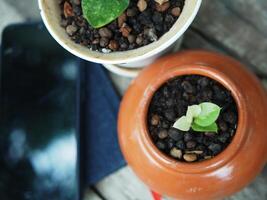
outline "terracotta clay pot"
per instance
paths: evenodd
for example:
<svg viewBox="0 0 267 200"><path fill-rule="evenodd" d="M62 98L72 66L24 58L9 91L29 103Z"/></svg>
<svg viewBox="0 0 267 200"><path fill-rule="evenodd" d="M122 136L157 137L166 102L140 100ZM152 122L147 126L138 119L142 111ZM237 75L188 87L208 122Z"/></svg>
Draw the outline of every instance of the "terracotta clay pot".
<svg viewBox="0 0 267 200"><path fill-rule="evenodd" d="M142 71L140 75L134 80L123 98L120 109L118 122L119 140L122 151L128 163L139 178L153 190L162 194L179 199L196 199L200 200L219 199L230 195L238 191L254 179L256 175L260 172L267 160L267 134L266 127L267 105L267 97L265 92L260 83L255 76L243 67L240 63L229 57L213 53L201 51L190 51L171 55L161 59ZM238 108L238 124L236 133L232 141L226 149L220 154L209 160L193 163L178 162L168 157L159 151L153 143L149 135L146 121L149 104L154 92L167 80L176 76L195 74L209 77L219 82L232 92Z"/></svg>

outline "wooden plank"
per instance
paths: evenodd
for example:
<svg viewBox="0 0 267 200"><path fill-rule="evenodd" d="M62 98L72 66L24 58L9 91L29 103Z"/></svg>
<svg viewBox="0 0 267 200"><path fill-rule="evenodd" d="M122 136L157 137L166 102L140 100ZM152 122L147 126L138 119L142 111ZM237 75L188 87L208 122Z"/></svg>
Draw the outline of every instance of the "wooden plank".
<svg viewBox="0 0 267 200"><path fill-rule="evenodd" d="M267 165L263 170L261 174L247 187L245 188L240 192L231 197L230 197L225 200L262 200L267 199Z"/></svg>
<svg viewBox="0 0 267 200"><path fill-rule="evenodd" d="M107 177L98 183L95 187L104 198L110 200L152 200L152 197L149 190L136 176L129 167L125 167Z"/></svg>
<svg viewBox="0 0 267 200"><path fill-rule="evenodd" d="M94 190L88 189L85 191L85 194L83 200L104 200L98 196L95 192L92 191Z"/></svg>
<svg viewBox="0 0 267 200"><path fill-rule="evenodd" d="M265 36L264 36L256 29L248 23L245 20L229 10L223 3L223 1L219 0L214 0L212 1L203 1L203 4L200 10L199 14L193 24L192 27L202 35L212 41L217 45L221 46L229 52L232 52L245 62L248 63L262 73L267 74L267 41ZM244 1L244 5L245 3L248 1ZM262 13L262 17L264 17Z"/></svg>
<svg viewBox="0 0 267 200"><path fill-rule="evenodd" d="M222 3L231 11L236 15L240 15L238 16L250 24L249 25L253 27L263 34L266 38L267 34L267 11L266 13L267 7L267 1L265 0L233 0L223 0Z"/></svg>

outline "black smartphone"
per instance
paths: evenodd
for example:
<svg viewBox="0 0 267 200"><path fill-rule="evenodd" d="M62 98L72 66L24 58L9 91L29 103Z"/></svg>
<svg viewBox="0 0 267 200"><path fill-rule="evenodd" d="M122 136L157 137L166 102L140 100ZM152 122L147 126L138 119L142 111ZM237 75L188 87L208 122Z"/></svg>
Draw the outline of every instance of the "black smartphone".
<svg viewBox="0 0 267 200"><path fill-rule="evenodd" d="M0 111L0 200L69 200L80 199L80 192L79 149L77 148L79 141L76 129L76 109L77 101L76 97L78 70L78 62L76 58L68 53L54 41L42 24L30 24L12 25L6 28L3 33L1 53Z"/></svg>

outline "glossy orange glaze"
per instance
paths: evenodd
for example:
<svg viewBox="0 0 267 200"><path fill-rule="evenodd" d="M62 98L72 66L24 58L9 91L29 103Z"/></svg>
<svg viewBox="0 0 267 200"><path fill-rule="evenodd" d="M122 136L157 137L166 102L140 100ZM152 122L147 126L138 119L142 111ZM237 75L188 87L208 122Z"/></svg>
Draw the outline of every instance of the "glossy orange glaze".
<svg viewBox="0 0 267 200"><path fill-rule="evenodd" d="M179 199L196 200L219 199L230 195L238 191L254 179L256 175L260 172L267 160L267 133L266 129L267 103L267 97L265 92L257 78L238 62L229 57L209 52L201 51L189 51L166 56L142 71L140 75L133 81L126 93L122 101L119 114L118 124L119 140L122 151L128 163L139 178L153 190L162 194ZM151 140L147 128L146 117L150 101L155 91L167 80L173 77L187 74L197 74L209 77L219 82L231 91L238 107L238 113L239 119L236 134L230 145L221 153L212 159L195 163L184 163L176 161L166 156L157 149Z"/></svg>

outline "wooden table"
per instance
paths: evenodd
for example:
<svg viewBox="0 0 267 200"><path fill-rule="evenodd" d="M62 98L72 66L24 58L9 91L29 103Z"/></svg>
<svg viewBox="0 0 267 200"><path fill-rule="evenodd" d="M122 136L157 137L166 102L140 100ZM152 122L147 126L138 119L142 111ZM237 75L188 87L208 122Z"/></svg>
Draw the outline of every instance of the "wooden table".
<svg viewBox="0 0 267 200"><path fill-rule="evenodd" d="M184 39L182 45L182 49L205 49L223 53L234 57L242 62L257 75L265 86L267 86L267 0L204 0L199 13L194 22L184 35ZM93 187L88 189L85 193L85 200L99 200L103 199L112 200L148 200L152 199L148 189L138 179L133 173L129 167L125 167L105 178ZM267 200L267 165L260 175L247 187L233 196L228 198L230 200ZM122 95L131 80L111 74L111 77Z"/></svg>

